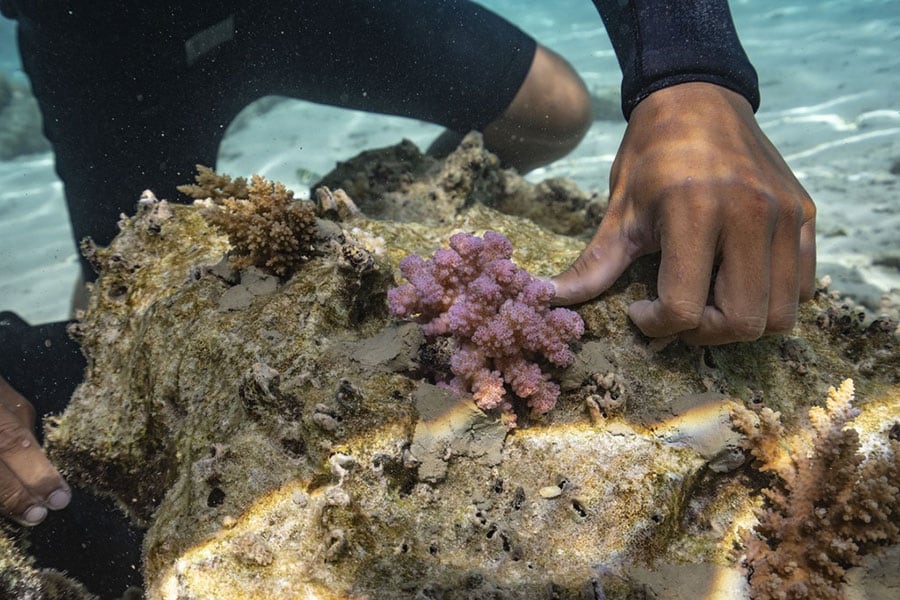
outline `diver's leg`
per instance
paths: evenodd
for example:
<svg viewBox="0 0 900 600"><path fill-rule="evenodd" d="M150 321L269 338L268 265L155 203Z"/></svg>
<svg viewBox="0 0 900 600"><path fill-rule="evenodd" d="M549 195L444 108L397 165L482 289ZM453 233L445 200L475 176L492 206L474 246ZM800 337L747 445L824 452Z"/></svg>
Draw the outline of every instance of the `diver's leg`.
<svg viewBox="0 0 900 600"><path fill-rule="evenodd" d="M546 48L539 46L528 74L512 103L503 114L485 127L484 136L486 146L494 151L508 164L517 168L523 173L563 157L575 148L585 135L592 122L589 96L585 85L571 66L562 57Z"/></svg>
<svg viewBox="0 0 900 600"><path fill-rule="evenodd" d="M592 120L588 92L582 80L565 59L549 49L539 45L528 73L511 104L502 114L483 128L485 146L498 155L504 163L524 173L563 157L575 148L587 132ZM449 129L435 140L428 152L439 157L455 149L462 136Z"/></svg>
<svg viewBox="0 0 900 600"><path fill-rule="evenodd" d="M133 214L141 192L149 187L161 198L175 199L177 184L191 183L196 163L213 165L224 128L215 127L217 93L190 79L193 72L185 66L183 44L155 42L154 30L146 31L134 23L119 23L117 28L104 28L87 19L60 30L56 25L19 18L18 37L22 60L43 115L44 131L54 149L56 170L62 181L76 243L87 236L106 246L118 232L117 222L121 213ZM82 259L83 272L87 281L96 277L86 260ZM230 116L218 119L227 125Z"/></svg>
<svg viewBox="0 0 900 600"><path fill-rule="evenodd" d="M262 73L265 80L258 83L269 93L283 94L325 104L421 119L443 125L460 136L473 129L483 132L487 148L495 151L506 164L527 170L561 157L575 146L588 127L590 120L588 95L579 77L562 58L537 44L531 37L495 14L474 3L463 0L384 0L347 3L347 10L336 10L333 1L283 2L275 9L254 12L253 19L243 26L247 39L258 46L254 53L255 74ZM265 34L274 30L281 35Z"/></svg>

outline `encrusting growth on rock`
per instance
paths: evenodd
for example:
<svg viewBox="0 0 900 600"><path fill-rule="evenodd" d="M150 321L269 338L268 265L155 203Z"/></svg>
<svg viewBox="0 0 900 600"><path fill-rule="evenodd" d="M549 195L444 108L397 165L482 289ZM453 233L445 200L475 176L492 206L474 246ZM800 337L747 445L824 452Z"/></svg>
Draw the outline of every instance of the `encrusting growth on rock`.
<svg viewBox="0 0 900 600"><path fill-rule="evenodd" d="M900 488L900 441L885 439L887 448L881 453L874 452L868 457L860 453L859 433L850 426L860 411L852 406L854 394L853 381L848 379L837 389L830 388L825 408L813 407L808 411L812 429L786 440L779 413L765 407L756 414L745 408L736 409L733 418L734 426L748 437L745 446L754 458L760 471L776 475L773 485L763 491L768 503L756 513L760 523L745 537L746 555L752 598L765 600L779 598L790 599L813 598L825 600L844 598L841 589L847 569L860 564L862 556L879 546L900 541L900 511L896 502Z"/></svg>
<svg viewBox="0 0 900 600"><path fill-rule="evenodd" d="M213 170L198 165L197 185L180 186L178 190L194 198L205 206L203 214L207 221L227 234L231 246L230 259L232 266L238 269L253 266L280 277L288 277L313 255L316 230L315 209L311 203L295 200L292 192L279 182L270 182L258 175L252 175L249 186L244 178L233 179L226 175L216 174Z"/></svg>
<svg viewBox="0 0 900 600"><path fill-rule="evenodd" d="M427 598L565 598L712 597L746 600L747 582L732 553L763 499L752 493L767 486L785 499L765 506L789 524L779 539L771 524L760 527L752 579L761 598L778 567L793 561L806 574L816 565L799 538L821 551L824 534L805 532L791 506L819 516L770 470L760 474L739 470L726 412L735 400L781 410L788 440L766 435L767 455L796 466L817 454L793 431L828 385L852 374L863 403L853 423L862 443L828 463L857 483L840 487L873 497L875 487L891 494L892 471L866 471L868 463L887 464L887 437L900 438L900 351L893 323L864 324L822 289L800 310L793 334L698 350L679 341L653 350L626 316L628 304L656 293L656 257L641 258L601 297L578 306L585 330L571 365L559 371L551 359L567 360L563 349L522 354L562 390L554 410L514 432L470 402L421 381L425 376L452 379L450 360L462 332L475 344L472 295L494 293L490 280L433 273L461 306L409 315L419 323L398 323L388 316L386 297L402 258L419 285L430 290L427 264L457 260L442 249L454 233L495 231L515 246L515 267L531 273L559 272L583 249L584 240L552 232L528 219L497 212L483 203L509 182L517 206L531 207L529 185L465 147L433 178L397 168L393 192L380 185L383 159L373 156L316 192L316 252L288 278L277 283L254 268L228 269L220 261L232 244L202 214L229 198L249 199L249 183L206 174L209 185L194 207L156 201L148 194L108 248L93 247L99 272L88 307L71 329L90 365L65 413L45 421L47 453L73 483L110 496L147 530L141 563L146 598L370 598L376 600ZM898 546L883 561L871 556L847 574L847 593L896 589ZM807 498L824 498L820 530L839 531L842 506L863 506L811 487ZM378 198L388 194L396 213L409 206L434 216L401 223L374 213ZM22 597L22 562L0 570L0 597ZM420 326L445 313L448 319L460 311L458 325L427 340ZM504 374L500 390L522 420L533 396L521 397ZM482 320L485 336L508 332L504 319L527 312L522 308ZM537 327L512 334L510 349L546 330ZM547 288L537 284L519 290L524 300L543 298ZM868 529L851 519L847 525L871 534L884 528L874 512ZM521 276L500 259L489 274ZM351 191L362 212L336 187L360 181ZM866 457L852 469L839 467L856 453ZM460 258L479 244L462 236ZM35 597L51 597L30 574ZM512 310L520 296L500 287ZM593 422L583 408L587 399L596 404ZM852 538L862 553L875 543ZM27 551L10 539L10 553ZM501 367L490 357L487 374Z"/></svg>

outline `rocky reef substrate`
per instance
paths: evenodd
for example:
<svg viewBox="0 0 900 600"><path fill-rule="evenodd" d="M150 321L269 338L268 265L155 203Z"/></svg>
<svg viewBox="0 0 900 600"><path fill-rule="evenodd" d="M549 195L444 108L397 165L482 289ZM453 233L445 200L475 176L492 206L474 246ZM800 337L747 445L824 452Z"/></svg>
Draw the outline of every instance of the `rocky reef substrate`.
<svg viewBox="0 0 900 600"><path fill-rule="evenodd" d="M573 366L555 373L563 391L556 408L539 421L524 419L511 431L493 415L433 384L446 368L446 345L423 337L417 325L389 319L384 294L395 282L398 260L413 251L427 256L456 232L498 231L513 241L515 262L535 274L553 275L575 258L603 211L603 202L559 181L534 186L506 170L471 136L445 161L432 161L407 144L367 154L326 178L329 187L344 187L361 211L344 211L343 220L320 219L320 250L290 278L278 278L252 267L235 272L223 260L230 243L193 206L147 205L121 223L122 232L108 248L93 251L100 273L87 310L72 330L89 360L85 378L64 415L47 423L49 453L70 477L116 498L136 522L148 527L144 550L146 596L151 599L202 598L530 598L747 597L746 575L740 567L742 529L752 528L766 478L750 466L729 420L732 405L764 405L779 411L789 432L807 427L806 410L824 399L828 386L855 379L861 438L868 449L878 445L900 418L900 356L894 323L869 320L853 306L839 304L824 288L803 308L794 332L749 343L707 348L649 341L627 321L625 306L654 292L656 265L652 257L638 262L602 297L577 308L587 326ZM397 217L414 206L415 219Z"/></svg>

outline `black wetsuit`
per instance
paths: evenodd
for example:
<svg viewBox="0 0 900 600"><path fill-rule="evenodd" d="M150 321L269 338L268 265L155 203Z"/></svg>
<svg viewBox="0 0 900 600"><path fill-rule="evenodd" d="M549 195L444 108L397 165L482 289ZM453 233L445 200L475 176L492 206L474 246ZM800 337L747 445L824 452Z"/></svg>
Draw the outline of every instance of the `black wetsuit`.
<svg viewBox="0 0 900 600"><path fill-rule="evenodd" d="M603 19L623 72L622 97L623 111L627 119L635 106L650 93L675 84L696 81L714 83L728 88L747 97L755 112L760 104L757 75L739 41L726 0L593 0Z"/></svg>
<svg viewBox="0 0 900 600"><path fill-rule="evenodd" d="M536 46L534 39L491 12L464 0L351 0L171 2L127 3L117 0L0 0L4 14L17 19L21 57L44 116L45 133L54 146L57 170L64 183L75 239L91 236L103 246L117 233L116 222L120 212L131 213L142 189L152 188L159 197L178 198L174 186L192 181L195 164L214 165L220 141L229 123L249 102L266 95L282 95L345 107L418 118L462 132L483 127L504 112L527 74ZM726 0L594 0L612 38L623 73L623 109L626 116L643 97L656 89L685 81L708 81L734 89L758 106L757 78L736 36Z"/></svg>
<svg viewBox="0 0 900 600"><path fill-rule="evenodd" d="M192 181L197 163L214 167L220 142L231 120L252 101L267 95L288 96L336 106L411 117L437 123L461 132L482 128L507 109L528 71L536 48L534 40L493 13L463 0L365 0L248 1L222 0L195 3L43 0L34 5L23 0L17 10L19 44L23 63L44 116L44 130L55 151L56 169L64 183L75 239L90 236L103 246L117 233L116 222L120 212L132 213L142 189L152 189L159 198L177 199L175 186ZM297 123L297 128L314 127L316 123Z"/></svg>
<svg viewBox="0 0 900 600"><path fill-rule="evenodd" d="M54 148L57 171L63 181L75 238L89 236L106 245L117 232L116 221L121 212L131 213L142 190L150 187L161 197L177 198L176 185L191 182L196 164L213 165L227 125L247 104L265 95L282 95L345 107L419 118L462 132L483 128L506 110L527 74L536 48L535 40L496 15L466 0L355 0L160 2L125 3L121 0L0 0L2 14L18 20L18 37L23 63L42 111L45 131ZM623 72L622 103L626 118L641 98L663 87L689 81L709 81L742 93L756 109L759 102L756 75L736 36L726 0L594 0L612 39ZM85 534L101 529L82 508L72 506L37 528L45 538L46 564L60 564L52 555L92 558L81 551ZM104 596L128 582L100 560L93 573L79 561L63 564ZM40 415L67 399L76 380L36 387L30 394ZM0 320L0 334L9 337L8 350L26 338L22 324L11 317ZM17 357L8 356L10 378L25 388L32 377ZM50 523L65 518L85 518L85 526L54 529ZM130 533L115 535L133 561L135 544ZM71 359L78 349L66 348L70 358L44 356L52 350L40 350L45 364ZM102 530L94 548L110 542ZM41 360L31 359L26 365L40 370ZM64 343L48 346L63 352ZM316 124L297 123L299 130ZM38 342L49 335L38 331Z"/></svg>

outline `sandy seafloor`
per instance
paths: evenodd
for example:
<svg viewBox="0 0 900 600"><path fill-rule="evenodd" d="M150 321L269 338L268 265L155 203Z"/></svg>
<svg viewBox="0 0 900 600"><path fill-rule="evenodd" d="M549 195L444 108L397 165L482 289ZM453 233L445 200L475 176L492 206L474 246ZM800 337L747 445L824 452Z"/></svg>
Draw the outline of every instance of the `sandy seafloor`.
<svg viewBox="0 0 900 600"><path fill-rule="evenodd" d="M763 103L757 118L818 204L818 275L830 275L835 286L876 310L884 294L895 309L900 295L900 3L895 0L839 0L829 1L733 0L732 10L745 47L759 73ZM77 271L76 248L70 232L61 184L54 174L51 152L0 162L0 310L14 310L32 323L66 319ZM424 148L441 130L436 126L398 118L340 110L298 101L268 103L266 111L248 109L233 125L220 150L219 169L235 176L257 173L282 181L304 195L311 174L326 174L337 162L370 148L393 144L406 137ZM606 99L616 94L621 75L600 18L589 0L530 1L490 0L481 3L506 16L543 43L564 55L578 70L592 91ZM549 176L569 176L584 188L605 191L610 166L626 124L620 119L597 121L578 149L566 158L528 176L536 181ZM14 80L24 81L14 50L12 23L0 22L0 68Z"/></svg>

